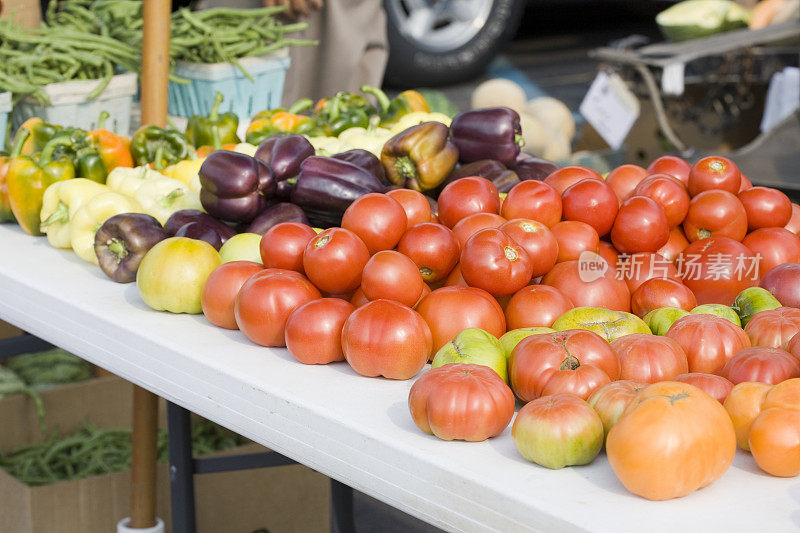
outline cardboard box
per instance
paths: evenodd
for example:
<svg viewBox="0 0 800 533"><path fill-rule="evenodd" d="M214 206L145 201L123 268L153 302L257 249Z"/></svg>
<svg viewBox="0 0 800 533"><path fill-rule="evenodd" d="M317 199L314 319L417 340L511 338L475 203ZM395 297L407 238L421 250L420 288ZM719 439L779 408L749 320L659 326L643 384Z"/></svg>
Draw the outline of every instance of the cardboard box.
<svg viewBox="0 0 800 533"><path fill-rule="evenodd" d="M39 0L2 0L0 12L0 18L12 18L25 28L34 28L39 26L41 22L41 8Z"/></svg>
<svg viewBox="0 0 800 533"><path fill-rule="evenodd" d="M261 527L273 533L330 531L330 483L328 478L303 466L297 465L195 476L198 533L249 533ZM108 533L115 530L117 521L129 515L130 473L126 471L37 487L27 486L0 469L0 530L4 533ZM121 421L130 420L132 405L132 386L121 378L105 377L42 391L48 428L71 434L87 421L103 428L119 428ZM33 403L27 396L19 395L0 400L0 451L4 452L42 439ZM168 465L160 463L158 471L157 503L158 513L170 530ZM266 448L252 444L220 453L252 453Z"/></svg>
<svg viewBox="0 0 800 533"><path fill-rule="evenodd" d="M4 339L18 336L24 333L20 329L5 322L0 321L0 339Z"/></svg>

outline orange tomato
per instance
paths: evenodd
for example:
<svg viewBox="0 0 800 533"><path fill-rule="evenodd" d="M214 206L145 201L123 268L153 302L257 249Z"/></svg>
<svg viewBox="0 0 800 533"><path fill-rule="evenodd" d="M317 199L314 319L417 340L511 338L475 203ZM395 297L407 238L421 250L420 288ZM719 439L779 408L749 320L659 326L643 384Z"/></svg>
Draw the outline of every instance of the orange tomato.
<svg viewBox="0 0 800 533"><path fill-rule="evenodd" d="M738 384L733 388L724 402L724 406L734 426L738 446L745 451L750 451L749 442L749 437L751 424L760 413L763 401L772 386L764 383L750 382L744 382Z"/></svg>
<svg viewBox="0 0 800 533"><path fill-rule="evenodd" d="M237 295L243 284L253 275L263 270L263 266L257 263L248 261L233 261L219 266L208 277L202 291L201 298L201 306L204 314L211 323L219 327L234 330L238 329L234 312L234 306Z"/></svg>
<svg viewBox="0 0 800 533"><path fill-rule="evenodd" d="M765 398L761 409L764 410L775 407L800 410L800 378L792 378L776 385L771 389Z"/></svg>
<svg viewBox="0 0 800 533"><path fill-rule="evenodd" d="M754 459L760 468L769 474L780 477L793 477L800 474L800 410L792 409L771 408L765 410L756 418L751 427L749 441L750 449Z"/></svg>
<svg viewBox="0 0 800 533"><path fill-rule="evenodd" d="M607 437L608 433L620 418L627 407L640 391L648 385L637 381L623 379L605 385L597 390L589 397L588 401L589 405L593 407L600 417L604 427L605 437Z"/></svg>

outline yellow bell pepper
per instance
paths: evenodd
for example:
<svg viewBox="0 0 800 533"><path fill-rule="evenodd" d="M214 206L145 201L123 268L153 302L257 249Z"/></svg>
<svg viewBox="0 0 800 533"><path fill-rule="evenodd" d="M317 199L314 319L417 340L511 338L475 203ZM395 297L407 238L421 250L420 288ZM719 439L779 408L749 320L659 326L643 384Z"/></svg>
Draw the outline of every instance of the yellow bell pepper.
<svg viewBox="0 0 800 533"><path fill-rule="evenodd" d="M425 122L429 122L433 121L442 123L449 127L452 121L451 118L444 114L435 112L431 113L421 112L413 112L403 116L392 126L391 130L394 135L411 127Z"/></svg>
<svg viewBox="0 0 800 533"><path fill-rule="evenodd" d="M106 185L113 191L132 198L135 194L138 188L147 180L155 178L164 177L160 172L153 170L146 166L141 166L134 168L117 167L110 172L106 181Z"/></svg>
<svg viewBox="0 0 800 533"><path fill-rule="evenodd" d="M363 127L354 127L343 131L339 136L339 141L346 145L356 148L368 151L379 157L381 153L383 146L394 134L391 130L379 127L361 128Z"/></svg>
<svg viewBox="0 0 800 533"><path fill-rule="evenodd" d="M194 176L198 175L201 166L205 159L206 158L199 158L195 160L185 160L172 165L161 171L164 176L178 180L188 185Z"/></svg>
<svg viewBox="0 0 800 533"><path fill-rule="evenodd" d="M191 191L186 184L179 180L166 177L147 179L137 190L134 196L135 200L140 204L144 212L154 217L164 224L175 211L186 209L202 209L198 192Z"/></svg>
<svg viewBox="0 0 800 533"><path fill-rule="evenodd" d="M77 212L84 204L97 195L111 190L106 186L85 178L76 178L68 180L55 182L46 189L43 196L43 206L40 214L41 226L41 231L45 233L50 244L55 247L67 249L71 247L71 221Z"/></svg>
<svg viewBox="0 0 800 533"><path fill-rule="evenodd" d="M314 148L317 156L329 156L352 149L353 147L343 142L339 138L320 136L312 137L306 136L306 137Z"/></svg>
<svg viewBox="0 0 800 533"><path fill-rule="evenodd" d="M246 142L244 143L237 144L233 150L235 152L240 153L254 157L258 147L255 145Z"/></svg>
<svg viewBox="0 0 800 533"><path fill-rule="evenodd" d="M71 230L71 244L73 249L80 258L97 265L98 261L94 248L95 234L105 221L113 216L124 213L143 212L141 207L136 200L113 191L109 191L96 195L79 208L72 219Z"/></svg>

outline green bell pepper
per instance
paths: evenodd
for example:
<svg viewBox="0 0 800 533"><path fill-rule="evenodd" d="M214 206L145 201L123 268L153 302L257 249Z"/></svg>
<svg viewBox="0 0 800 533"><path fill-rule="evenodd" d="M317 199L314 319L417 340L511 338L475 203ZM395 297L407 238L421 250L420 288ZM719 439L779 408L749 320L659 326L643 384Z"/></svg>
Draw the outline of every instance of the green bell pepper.
<svg viewBox="0 0 800 533"><path fill-rule="evenodd" d="M169 130L156 126L151 125L142 127L134 133L131 142L131 154L137 166L153 164L154 169L159 170L183 160L193 158L195 151L185 136L181 132L174 130Z"/></svg>
<svg viewBox="0 0 800 533"><path fill-rule="evenodd" d="M237 134L239 119L237 115L231 112L219 113L219 108L223 101L223 95L217 91L210 113L206 116L196 115L189 118L185 133L186 137L190 144L196 147L210 146L218 150L225 144L238 144L240 140Z"/></svg>

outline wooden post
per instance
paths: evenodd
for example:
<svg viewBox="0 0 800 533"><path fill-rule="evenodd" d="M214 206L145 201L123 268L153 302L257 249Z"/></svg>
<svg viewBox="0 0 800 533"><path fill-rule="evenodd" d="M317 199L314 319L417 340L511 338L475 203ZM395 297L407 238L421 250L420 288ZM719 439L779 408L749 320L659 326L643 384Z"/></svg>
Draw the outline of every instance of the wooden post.
<svg viewBox="0 0 800 533"><path fill-rule="evenodd" d="M129 527L138 529L156 526L156 481L158 397L148 391L134 384L131 477L131 506ZM141 123L166 126L169 61L169 47L171 0L144 0L143 13L144 18L141 87Z"/></svg>

